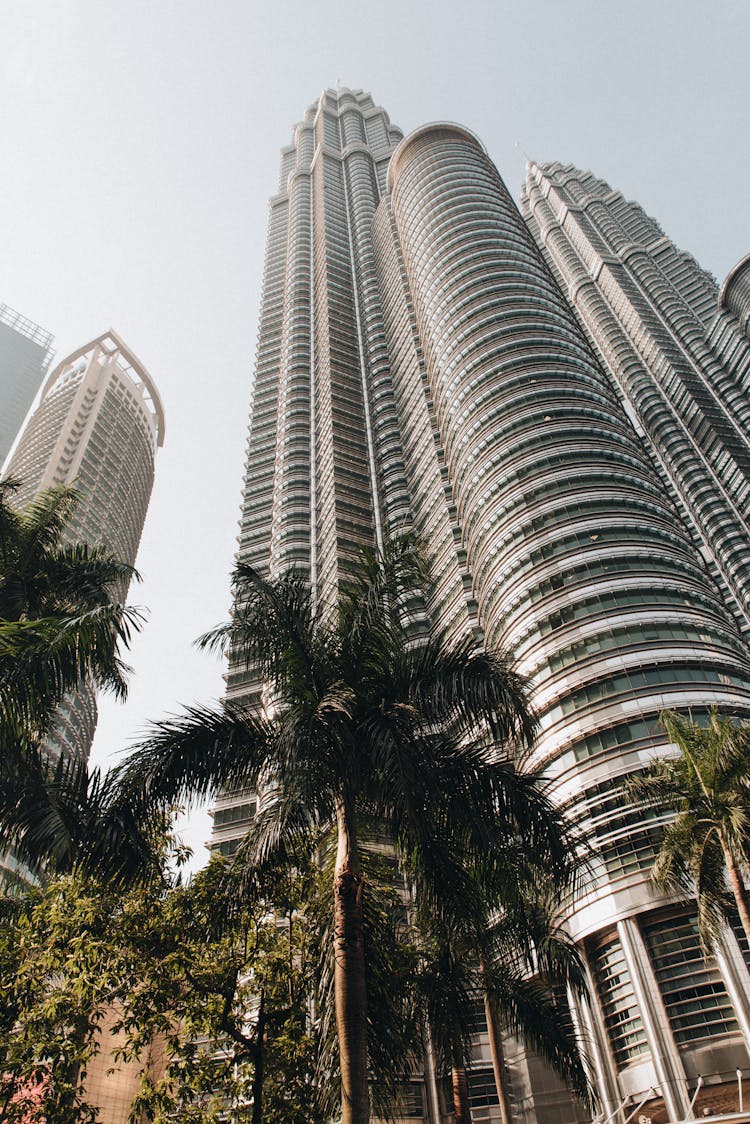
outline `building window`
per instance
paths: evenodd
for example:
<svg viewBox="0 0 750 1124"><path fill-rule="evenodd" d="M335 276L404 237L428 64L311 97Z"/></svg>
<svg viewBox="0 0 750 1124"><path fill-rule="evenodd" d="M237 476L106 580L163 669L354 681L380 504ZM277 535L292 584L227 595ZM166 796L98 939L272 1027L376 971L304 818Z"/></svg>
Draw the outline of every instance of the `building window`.
<svg viewBox="0 0 750 1124"><path fill-rule="evenodd" d="M720 1034L736 1032L738 1028L733 1009L714 959L705 959L701 950L696 915L659 914L649 917L642 922L643 935L651 956L654 970L675 1040L679 1044L693 1042Z"/></svg>
<svg viewBox="0 0 750 1124"><path fill-rule="evenodd" d="M638 1011L632 984L619 940L615 934L609 934L591 947L591 955L595 981L614 1058L619 1070L648 1053L648 1045L644 1028Z"/></svg>
<svg viewBox="0 0 750 1124"><path fill-rule="evenodd" d="M493 1070L489 1068L482 1069L476 1068L468 1072L469 1095L472 1109L479 1109L499 1105L499 1099Z"/></svg>

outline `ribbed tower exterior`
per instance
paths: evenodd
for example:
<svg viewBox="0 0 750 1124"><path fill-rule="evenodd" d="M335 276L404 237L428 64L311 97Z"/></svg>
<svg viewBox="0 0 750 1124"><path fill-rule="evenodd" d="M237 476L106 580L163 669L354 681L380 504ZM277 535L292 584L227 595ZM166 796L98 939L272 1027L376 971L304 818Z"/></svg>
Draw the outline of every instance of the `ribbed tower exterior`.
<svg viewBox="0 0 750 1124"><path fill-rule="evenodd" d="M164 438L164 412L158 392L146 368L112 329L73 352L53 369L43 388L40 403L28 421L8 466L8 473L22 481L16 502L23 505L38 491L59 484L74 485L82 498L67 532L67 539L107 547L122 561L134 565L153 484L156 453ZM59 721L48 739L50 753L72 753L87 759L96 727L97 713L94 691L83 690L61 707ZM123 601L128 591L122 587L116 593Z"/></svg>
<svg viewBox="0 0 750 1124"><path fill-rule="evenodd" d="M626 776L669 749L657 720L664 707L703 715L711 704L750 717L750 669L734 615L727 608L693 525L654 464L624 402L479 140L461 126L438 122L403 139L363 92L327 90L311 108L282 157L281 191L272 200L239 556L270 572L303 565L324 605L359 548L408 526L427 538L436 583L424 620L456 637L470 632L509 653L530 681L542 728L535 755L548 770L553 794L592 845L589 874L564 916L590 967L592 1000L575 1010L592 1055L605 1116L630 1094L646 1099L653 1122L685 1119L698 1072L706 1079L705 1105L719 1101L750 1040L750 976L733 934L728 933L718 963L701 959L693 912L655 896L649 877L660 818L629 807L622 792ZM515 1118L543 1122L587 1119L535 1062L506 1044ZM212 845L230 854L256 808L254 796L237 796L217 802ZM474 1103L486 1119L500 1119L485 1037L479 1035L472 1078ZM445 1112L428 1083L415 1102L424 1119L442 1120ZM228 695L234 699L256 688L243 668L229 664ZM742 270L731 286L734 304L745 300Z"/></svg>
<svg viewBox="0 0 750 1124"><path fill-rule="evenodd" d="M522 202L523 211L544 254L613 378L632 420L643 437L672 494L745 629L750 625L750 557L746 548L750 531L750 350L747 316L742 313L744 264L732 273L721 293L712 277L701 269L691 256L679 250L638 204L627 201L605 182L569 165L532 163L528 167Z"/></svg>
<svg viewBox="0 0 750 1124"><path fill-rule="evenodd" d="M5 304L0 304L0 469L7 457L46 374L53 354L53 338L51 334Z"/></svg>

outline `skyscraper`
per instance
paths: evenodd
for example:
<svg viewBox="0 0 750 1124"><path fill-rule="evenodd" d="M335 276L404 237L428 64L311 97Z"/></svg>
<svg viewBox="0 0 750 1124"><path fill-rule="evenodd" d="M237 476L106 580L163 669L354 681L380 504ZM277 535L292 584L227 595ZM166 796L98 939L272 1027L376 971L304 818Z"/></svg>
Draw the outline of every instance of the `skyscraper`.
<svg viewBox="0 0 750 1124"><path fill-rule="evenodd" d="M51 359L53 336L5 304L0 304L0 468L6 459L30 407L42 383Z"/></svg>
<svg viewBox="0 0 750 1124"><path fill-rule="evenodd" d="M644 446L630 406L620 396L481 144L466 128L448 123L429 125L404 138L363 91L327 90L307 112L282 156L281 181L271 209L239 555L270 574L293 565L304 568L320 600L327 603L359 547L411 527L430 542L435 583L425 617L456 636L470 632L509 653L529 679L542 726L535 758L547 767L554 795L593 845L591 871L565 916L588 961L593 1000L576 1011L592 1053L606 1116L629 1094L646 1101L653 1121L684 1119L698 1072L705 1078L701 1107L719 1103L750 1039L750 976L734 936L728 933L718 963L702 961L693 913L655 895L648 877L661 818L629 807L622 788L628 774L669 749L657 721L663 707L703 714L712 703L750 717L750 668L734 617L722 602L720 560L701 548L696 521ZM582 1118L530 1059L517 1052L511 1067L517 1118L542 1121ZM226 796L217 802L213 845L231 854L256 807L254 796ZM476 1096L493 1103L489 1062L480 1041L472 1078ZM230 663L227 694L235 699L256 688L246 669ZM717 372L713 394L722 404L728 392ZM744 299L739 275L731 299Z"/></svg>
<svg viewBox="0 0 750 1124"><path fill-rule="evenodd" d="M750 558L747 547L750 530L750 402L747 391L750 372L747 307L747 259L734 270L721 293L712 277L676 247L637 203L629 202L602 180L566 164L529 164L521 207L544 255L612 376L627 412L651 452L666 485L745 630L750 627Z"/></svg>
<svg viewBox="0 0 750 1124"><path fill-rule="evenodd" d="M40 403L26 425L7 470L21 481L17 502L24 503L38 491L58 484L75 484L82 498L67 532L70 540L105 546L124 562L134 564L153 483L156 451L164 439L164 411L156 388L144 365L112 330L78 348L54 368L44 386ZM60 707L60 719L49 739L49 751L73 753L87 758L96 726L97 712L94 691L84 689ZM116 592L124 600L126 587Z"/></svg>

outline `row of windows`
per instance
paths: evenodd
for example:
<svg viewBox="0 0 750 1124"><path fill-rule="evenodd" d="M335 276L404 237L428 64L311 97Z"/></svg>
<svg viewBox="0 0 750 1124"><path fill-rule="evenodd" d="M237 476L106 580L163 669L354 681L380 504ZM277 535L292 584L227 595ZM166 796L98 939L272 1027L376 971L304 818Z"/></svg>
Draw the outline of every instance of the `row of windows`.
<svg viewBox="0 0 750 1124"><path fill-rule="evenodd" d="M663 643L670 640L683 645L687 642L735 648L738 655L742 654L739 640L723 634L710 632L705 629L686 625L670 626L661 622L640 625L632 624L618 628L613 628L579 640L568 647L561 649L546 661L546 666L554 673L579 664L589 657L610 651L636 647L640 649L650 644ZM538 674L541 668L537 667L533 673Z"/></svg>
<svg viewBox="0 0 750 1124"><path fill-rule="evenodd" d="M216 810L213 817L214 828L225 825L253 820L258 806L256 800L246 803Z"/></svg>
<svg viewBox="0 0 750 1124"><path fill-rule="evenodd" d="M643 933L652 961L674 1037L678 1044L699 1040L720 1033L733 1033L738 1027L730 1001L713 958L706 959L701 948L696 917L692 915L684 918L654 919L643 925Z"/></svg>
<svg viewBox="0 0 750 1124"><path fill-rule="evenodd" d="M652 589L634 588L613 591L594 596L555 611L537 622L538 633L543 637L548 635L558 628L575 621L607 614L620 608L654 605L666 606L673 605L690 608L700 607L704 604L710 605L708 598L691 590L689 594L677 588Z"/></svg>
<svg viewBox="0 0 750 1124"><path fill-rule="evenodd" d="M620 942L616 936L610 936L592 948L592 959L595 979L610 1043L616 1064L619 1069L649 1053L648 1043Z"/></svg>
<svg viewBox="0 0 750 1124"><path fill-rule="evenodd" d="M748 688L747 678L716 667L681 665L664 665L643 669L634 668L629 671L596 681L569 693L552 706L539 712L550 718L570 714L582 707L622 693L635 693L645 687L657 687L669 684L695 683L731 685Z"/></svg>
<svg viewBox="0 0 750 1124"><path fill-rule="evenodd" d="M739 1026L714 959L704 957L700 944L696 915L692 914L657 913L647 916L638 922L647 948L671 1030L678 1045L697 1042L721 1034L735 1033ZM621 944L616 934L611 933L590 944L589 948L596 986L616 1064L619 1069L637 1061L648 1052L648 1043L636 1000L632 981Z"/></svg>

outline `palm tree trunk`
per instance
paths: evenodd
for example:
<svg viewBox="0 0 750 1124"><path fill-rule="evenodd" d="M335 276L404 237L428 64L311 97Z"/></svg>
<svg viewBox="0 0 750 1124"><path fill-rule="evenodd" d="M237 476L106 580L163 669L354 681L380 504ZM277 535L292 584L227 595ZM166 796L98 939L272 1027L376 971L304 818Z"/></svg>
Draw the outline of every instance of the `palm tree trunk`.
<svg viewBox="0 0 750 1124"><path fill-rule="evenodd" d="M740 918L748 943L750 943L750 903L742 874L728 847L722 842L726 866L731 888L735 899Z"/></svg>
<svg viewBox="0 0 750 1124"><path fill-rule="evenodd" d="M368 1082L367 1019L362 891L363 881L358 858L355 823L349 809L341 802L337 809L338 844L334 880L334 983L336 1018L342 1082L342 1111L341 1124L368 1124L370 1117Z"/></svg>
<svg viewBox="0 0 750 1124"><path fill-rule="evenodd" d="M452 1069L452 1085L455 1116L455 1124L472 1124L472 1120L469 1096L468 1081L465 1066L461 1065L454 1065Z"/></svg>
<svg viewBox="0 0 750 1124"><path fill-rule="evenodd" d="M501 1124L512 1124L512 1120L507 1095L504 1054L501 1033L487 990L484 991L484 1002L494 1077L497 1090ZM480 957L481 966L484 971L483 957Z"/></svg>

